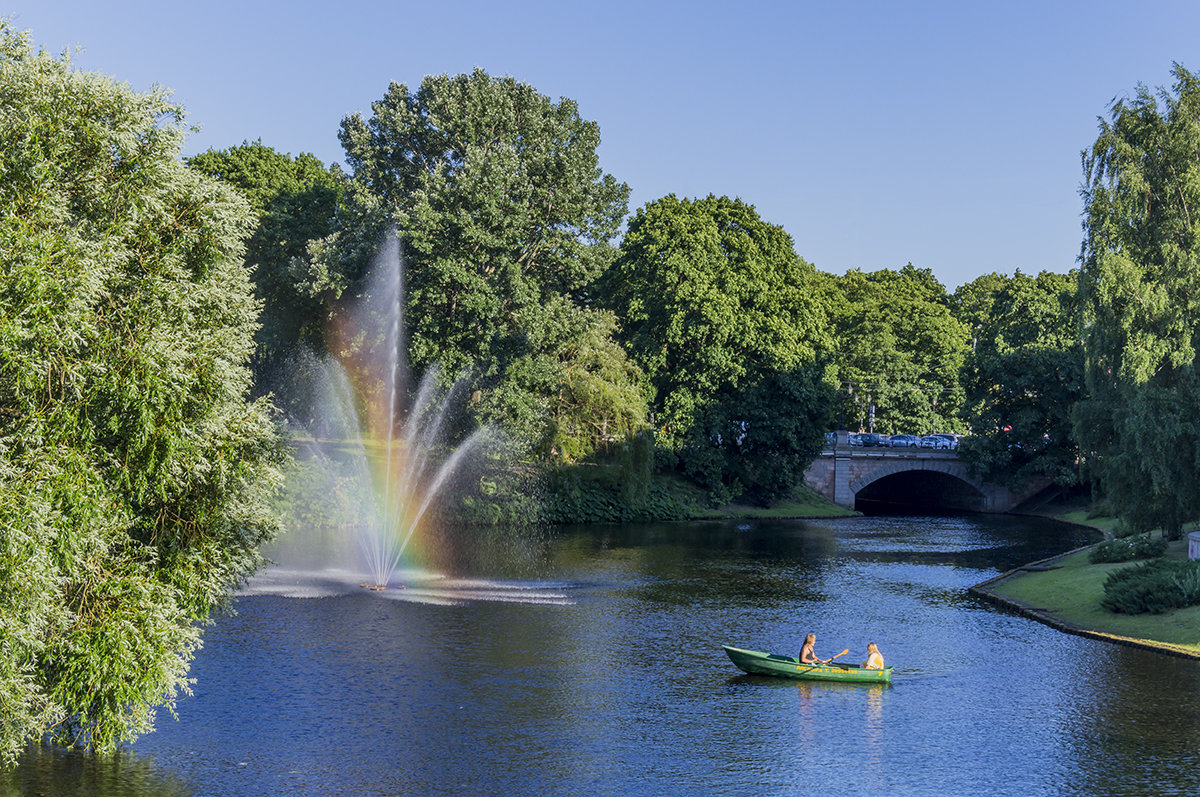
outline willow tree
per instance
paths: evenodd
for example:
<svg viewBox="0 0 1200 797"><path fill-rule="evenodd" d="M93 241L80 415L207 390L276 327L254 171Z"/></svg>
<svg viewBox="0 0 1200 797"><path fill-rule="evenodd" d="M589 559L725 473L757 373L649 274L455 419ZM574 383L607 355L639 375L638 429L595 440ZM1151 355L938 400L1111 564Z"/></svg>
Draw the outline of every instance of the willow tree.
<svg viewBox="0 0 1200 797"><path fill-rule="evenodd" d="M188 689L188 662L201 641L199 626L260 561L256 547L275 530L267 501L280 455L268 406L245 401L257 309L242 258L250 211L232 191L186 168L180 160L183 111L160 91L141 93L29 47L28 38L0 23L0 758L11 760L27 742L49 734L64 742L105 750L150 728L156 710Z"/></svg>
<svg viewBox="0 0 1200 797"><path fill-rule="evenodd" d="M1200 331L1200 78L1176 63L1173 90L1138 88L1135 96L1114 102L1108 119L1101 119L1096 143L1083 153L1085 228L1080 277L1088 399L1078 405L1074 420L1075 432L1092 471L1124 519L1135 529L1162 527L1169 537L1180 534L1182 523L1200 514L1200 383L1196 360Z"/></svg>

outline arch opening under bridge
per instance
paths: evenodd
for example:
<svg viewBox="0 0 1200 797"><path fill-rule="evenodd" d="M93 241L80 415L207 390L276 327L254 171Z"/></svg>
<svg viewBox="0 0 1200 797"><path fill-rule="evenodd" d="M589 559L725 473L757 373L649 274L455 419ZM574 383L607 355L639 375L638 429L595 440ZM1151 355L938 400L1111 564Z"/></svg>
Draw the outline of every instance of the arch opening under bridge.
<svg viewBox="0 0 1200 797"><path fill-rule="evenodd" d="M859 485L854 491L855 509L870 514L900 510L922 509L964 511L981 511L988 501L983 487L952 474L922 469L905 469L882 475L867 483Z"/></svg>

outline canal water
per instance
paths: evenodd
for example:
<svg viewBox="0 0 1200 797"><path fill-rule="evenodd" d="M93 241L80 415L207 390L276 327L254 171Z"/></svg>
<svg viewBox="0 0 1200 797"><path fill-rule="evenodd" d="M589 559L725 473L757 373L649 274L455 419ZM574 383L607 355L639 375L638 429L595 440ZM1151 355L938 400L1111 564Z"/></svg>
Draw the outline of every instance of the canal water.
<svg viewBox="0 0 1200 797"><path fill-rule="evenodd" d="M217 619L194 663L194 695L180 700L177 719L161 715L157 729L111 759L90 759L75 753L33 752L0 781L0 794L191 795L792 795L817 793L911 795L1200 795L1200 664L1067 635L973 599L966 588L1010 568L1091 541L1080 529L1025 517L965 517L864 517L826 521L746 521L557 529L551 532L485 535L459 561L456 578L382 593L299 584L295 591L261 586L236 601L237 615ZM843 660L861 661L871 640L895 668L892 686L807 683L744 675L732 666L721 644L795 655L810 630L823 658L850 648Z"/></svg>

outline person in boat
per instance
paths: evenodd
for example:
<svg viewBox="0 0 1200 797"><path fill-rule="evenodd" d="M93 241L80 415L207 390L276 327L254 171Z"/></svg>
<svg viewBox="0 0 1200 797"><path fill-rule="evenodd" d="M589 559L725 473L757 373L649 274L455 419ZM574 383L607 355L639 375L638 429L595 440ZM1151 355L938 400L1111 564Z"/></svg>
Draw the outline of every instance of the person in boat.
<svg viewBox="0 0 1200 797"><path fill-rule="evenodd" d="M882 670L884 667L884 660L875 642L870 642L867 648L868 656L867 660L862 665L863 668L872 669L878 669Z"/></svg>
<svg viewBox="0 0 1200 797"><path fill-rule="evenodd" d="M826 663L826 661L816 657L814 650L816 638L815 633L808 633L805 638L799 657L800 662L804 664L819 664Z"/></svg>

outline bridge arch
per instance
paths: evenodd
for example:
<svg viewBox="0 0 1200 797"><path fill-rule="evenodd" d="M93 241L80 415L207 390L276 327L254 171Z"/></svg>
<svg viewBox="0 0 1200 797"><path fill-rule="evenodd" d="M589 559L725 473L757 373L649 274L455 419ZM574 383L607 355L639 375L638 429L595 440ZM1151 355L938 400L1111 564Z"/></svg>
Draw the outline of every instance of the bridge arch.
<svg viewBox="0 0 1200 797"><path fill-rule="evenodd" d="M841 506L854 509L859 499L888 501L888 493L917 500L901 500L894 503L915 503L969 511L1006 512L1049 485L1049 480L1033 482L1014 490L1003 485L981 481L968 473L966 464L953 451L864 449L839 445L823 452L806 471L805 480L811 488Z"/></svg>
<svg viewBox="0 0 1200 797"><path fill-rule="evenodd" d="M968 474L963 463L956 461L907 459L886 463L862 473L849 484L855 508L864 509L886 505L925 506L968 511L984 511L988 504L988 487Z"/></svg>

